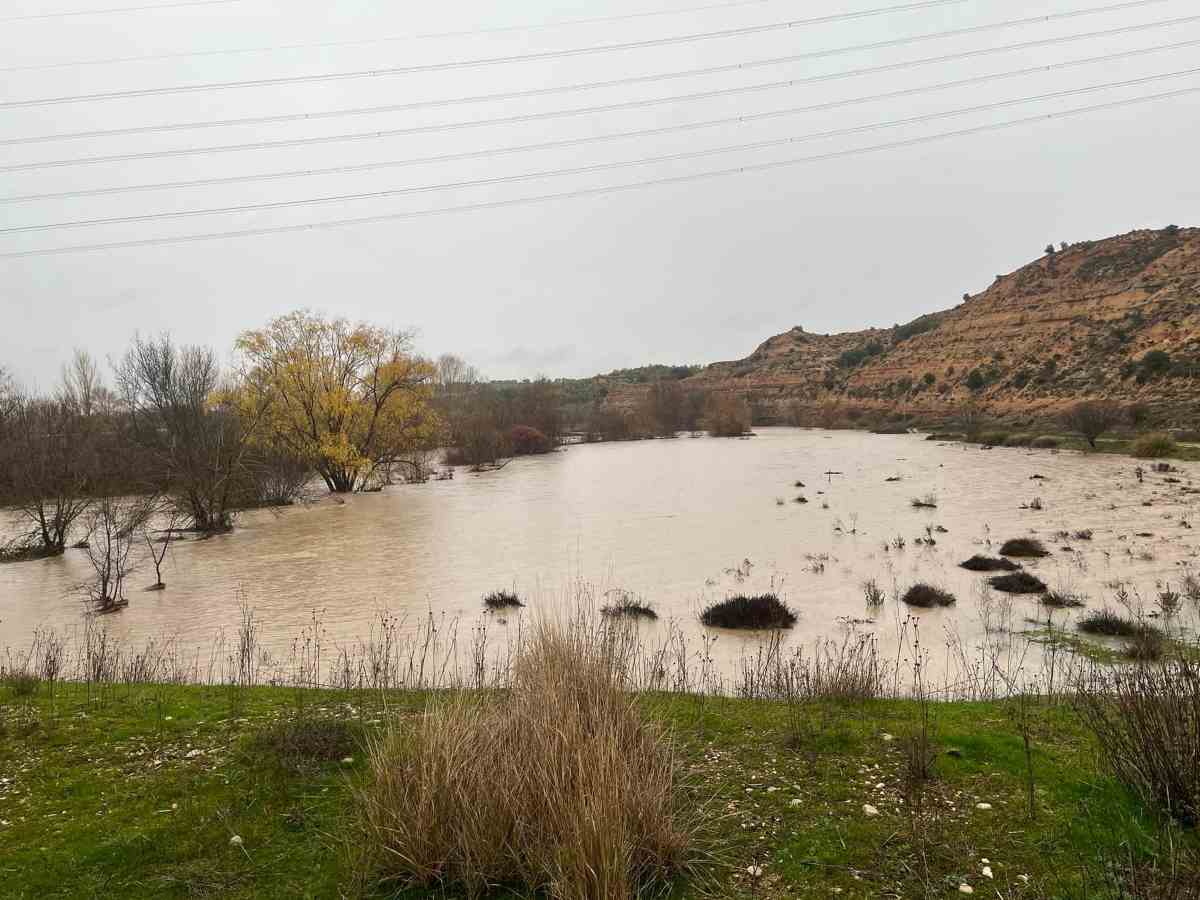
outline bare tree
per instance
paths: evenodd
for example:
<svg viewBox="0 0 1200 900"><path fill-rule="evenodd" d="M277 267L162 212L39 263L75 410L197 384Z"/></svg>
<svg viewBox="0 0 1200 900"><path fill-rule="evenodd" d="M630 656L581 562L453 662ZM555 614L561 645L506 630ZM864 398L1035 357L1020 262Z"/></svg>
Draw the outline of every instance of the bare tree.
<svg viewBox="0 0 1200 900"><path fill-rule="evenodd" d="M166 586L161 573L162 565L174 539L185 519L175 506L168 504L165 509L158 510L160 514L166 516L165 521L153 522L153 515L147 515L141 525L141 533L149 551L156 572L156 582L148 590L163 590ZM155 537L156 533L163 536L156 542Z"/></svg>
<svg viewBox="0 0 1200 900"><path fill-rule="evenodd" d="M1123 421L1123 411L1120 405L1111 401L1095 400L1077 403L1064 414L1063 421L1067 428L1080 434L1086 439L1090 447L1096 449L1096 439Z"/></svg>
<svg viewBox="0 0 1200 900"><path fill-rule="evenodd" d="M153 510L155 500L146 497L120 498L106 496L96 500L87 512L85 519L88 535L86 554L94 574L86 586L87 595L97 610L103 612L112 611L127 604L125 589L127 581L134 568L131 557L138 534Z"/></svg>
<svg viewBox="0 0 1200 900"><path fill-rule="evenodd" d="M93 424L70 405L58 400L19 397L7 417L0 452L0 466L7 474L9 499L29 528L19 540L20 550L49 555L61 553L66 547L72 527L90 506L98 472Z"/></svg>
<svg viewBox="0 0 1200 900"><path fill-rule="evenodd" d="M222 385L220 368L213 350L192 346L178 347L165 335L150 341L137 337L117 367L117 382L124 401L135 441L150 452L156 470L153 474L197 530L211 533L231 529L239 498L245 496L247 481L246 458L265 409L252 396L235 403L233 389Z"/></svg>
<svg viewBox="0 0 1200 900"><path fill-rule="evenodd" d="M63 365L61 376L61 383L58 396L61 401L72 406L83 416L91 416L99 411L102 394L105 390L95 361L86 350L75 348L70 364Z"/></svg>

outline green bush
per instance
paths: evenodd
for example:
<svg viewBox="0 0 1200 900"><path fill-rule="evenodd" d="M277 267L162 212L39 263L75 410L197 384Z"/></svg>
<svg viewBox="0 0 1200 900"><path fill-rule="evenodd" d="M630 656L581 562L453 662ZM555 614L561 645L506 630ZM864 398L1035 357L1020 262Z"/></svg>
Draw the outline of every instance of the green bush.
<svg viewBox="0 0 1200 900"><path fill-rule="evenodd" d="M996 446L1000 446L1004 445L1008 437L1008 433L1001 431L982 432L979 440L981 444Z"/></svg>
<svg viewBox="0 0 1200 900"><path fill-rule="evenodd" d="M1061 442L1058 438L1051 436L1039 436L1030 443L1030 447L1042 449L1054 449L1059 447Z"/></svg>
<svg viewBox="0 0 1200 900"><path fill-rule="evenodd" d="M1033 435L1025 433L1010 434L1003 443L1008 447L1030 447L1035 439Z"/></svg>
<svg viewBox="0 0 1200 900"><path fill-rule="evenodd" d="M1133 443L1132 451L1134 456L1143 459L1154 459L1167 457L1173 455L1177 450L1176 442L1166 433L1150 433L1141 436Z"/></svg>

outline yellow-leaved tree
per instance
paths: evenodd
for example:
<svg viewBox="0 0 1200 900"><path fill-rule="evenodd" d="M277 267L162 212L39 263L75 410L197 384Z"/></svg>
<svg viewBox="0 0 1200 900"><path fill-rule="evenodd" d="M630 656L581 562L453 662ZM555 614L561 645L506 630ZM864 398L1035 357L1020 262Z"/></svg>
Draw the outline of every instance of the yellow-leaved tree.
<svg viewBox="0 0 1200 900"><path fill-rule="evenodd" d="M248 400L266 400L268 412L260 440L279 442L282 449L308 460L332 492L352 492L384 479L393 468L419 464L416 454L435 445L441 436L441 422L431 405L434 365L413 353L410 333L325 317L303 309L271 320L264 329L244 332L236 343L244 361L244 387Z"/></svg>

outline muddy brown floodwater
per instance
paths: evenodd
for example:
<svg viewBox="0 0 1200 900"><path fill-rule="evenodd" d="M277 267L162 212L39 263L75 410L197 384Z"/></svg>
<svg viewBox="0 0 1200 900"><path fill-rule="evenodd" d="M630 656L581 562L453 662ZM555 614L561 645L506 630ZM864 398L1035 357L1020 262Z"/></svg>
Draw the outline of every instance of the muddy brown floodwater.
<svg viewBox="0 0 1200 900"><path fill-rule="evenodd" d="M967 649L980 645L996 607L980 600L983 577L957 567L974 553L993 553L1006 538L1036 534L1053 550L1052 556L1025 565L1051 586L1086 595L1092 608L1110 602L1118 580L1150 607L1160 585L1178 584L1200 548L1198 465L1181 462L1170 475L1149 471L1139 483L1134 459L1044 450L992 449L928 442L921 436L768 428L745 440L698 438L574 446L549 456L516 460L501 471L475 475L460 469L455 480L410 485L287 509L245 513L233 534L173 546L165 566L166 591L146 592L154 571L146 559L133 578L129 607L103 619L114 636L136 641L159 635L200 649L235 628L243 600L263 624L262 643L282 653L317 609L331 644L361 637L386 609L412 627L429 611L468 624L482 620L481 595L509 587L528 599L524 618L571 604L582 581L597 595L626 590L647 600L661 620L639 626L649 639L672 622L697 638L705 631L696 618L704 604L731 594L774 590L800 614L786 640L794 645L855 630L877 633L884 651L894 650L898 623L910 612L894 595L918 580L942 586L960 598L954 607L920 612L923 643L943 647L951 635ZM75 628L84 610L76 586L88 576L81 550L62 557L0 566L0 646L21 646L38 627ZM723 633L712 647L719 663L731 667L758 636ZM1041 615L1036 596L1012 598L1011 620L1019 630ZM874 578L889 594L881 610L867 610L861 583ZM910 500L933 494L936 509L915 509ZM1087 529L1092 540L1057 536ZM936 545L918 545L928 527ZM1038 497L1042 510L1021 509ZM1069 627L1071 612L1055 618Z"/></svg>

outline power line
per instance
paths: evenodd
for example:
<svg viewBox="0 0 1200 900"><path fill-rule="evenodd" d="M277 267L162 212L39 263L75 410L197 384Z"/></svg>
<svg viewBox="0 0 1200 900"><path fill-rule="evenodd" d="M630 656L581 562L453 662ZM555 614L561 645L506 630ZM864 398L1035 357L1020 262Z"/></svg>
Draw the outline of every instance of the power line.
<svg viewBox="0 0 1200 900"><path fill-rule="evenodd" d="M628 160L455 182L359 193L212 208L143 214L0 228L0 234L12 234L66 228L75 228L293 208L314 205L379 199L448 190L455 190L570 176L768 148L899 127L1033 103L1200 74L1200 66L1191 69L1001 101L876 123L782 138Z"/></svg>
<svg viewBox="0 0 1200 900"><path fill-rule="evenodd" d="M578 92L622 86L628 86L718 74L786 64L814 58L807 53L801 54L640 76L454 98L316 112L244 117L230 119L130 127L0 139L0 147L71 140L291 122L410 111ZM1184 24L1198 20L1198 15L1016 43L795 79L789 84L806 84L895 71L1004 53L1127 34ZM845 54L875 47L852 46L817 52L827 56ZM899 40L892 46L929 40L938 32Z"/></svg>
<svg viewBox="0 0 1200 900"><path fill-rule="evenodd" d="M104 9L68 11L0 17L0 22L9 22L41 20L70 17L80 17L96 15L165 10L186 7L207 6L242 2L242 0L176 0L176 2L169 2L152 5L130 6ZM11 69L5 69L0 71L11 71Z"/></svg>
<svg viewBox="0 0 1200 900"><path fill-rule="evenodd" d="M382 169L451 162L563 148L702 129L803 113L821 111L1001 80L1100 63L1198 45L1198 39L1003 72L852 98L752 114L746 114L696 122L562 140L404 159L313 169L306 169L257 174L216 177L161 183L88 189L20 196L0 197L0 204L4 204L162 190L171 190L318 176L353 174Z"/></svg>
<svg viewBox="0 0 1200 900"><path fill-rule="evenodd" d="M682 35L522 54L335 73L327 73L165 87L156 87L28 100L7 101L0 103L0 109L22 108L78 102L91 102L230 89L238 89L411 74L422 72L445 71L675 45L782 31L837 19L842 16L863 14L839 14L839 17L792 20ZM968 35L997 29L1037 24L1146 6L1171 0L1126 0L1113 5L1038 16L952 30L916 39ZM913 38L862 45L861 49L878 49L913 42ZM872 12L877 15L897 8Z"/></svg>
<svg viewBox="0 0 1200 900"><path fill-rule="evenodd" d="M292 138L205 147L189 147L11 164L0 166L0 173L5 173L117 162L279 149L392 138L504 125L525 124L533 122L646 108L674 103L695 102L738 94L792 87L814 81L828 80L831 76L816 76L740 87L716 89L688 94L618 102L609 104L474 120L340 134ZM838 55L867 45L857 47L815 51L800 56L811 58ZM1173 24L1200 20L1198 15L1175 20Z"/></svg>
<svg viewBox="0 0 1200 900"><path fill-rule="evenodd" d="M591 17L530 25L503 26L464 30L398 35L350 40L315 42L245 48L234 48L199 51L190 51L43 64L35 64L0 68L0 72L32 71L62 68L107 65L192 58L366 45L383 43L476 36L491 34L546 30L584 25L599 24L751 6L761 6L778 0L732 0L732 2L714 3L690 7ZM890 13L963 3L967 0L929 0L886 9ZM880 14L880 11L870 10L857 13L843 14L848 18L860 18ZM829 21L841 20L842 15L827 17ZM223 2L240 2L240 0L223 0Z"/></svg>
<svg viewBox="0 0 1200 900"><path fill-rule="evenodd" d="M710 178L761 172L799 165L899 149L960 137L1002 130L1030 124L1193 94L1200 90L1199 86L1174 91L1083 107L888 143L809 156L648 180L632 183L439 208L297 224L168 237L155 237L124 241L18 251L0 252L0 260L90 251L125 249L157 245L191 243L224 239L373 224L457 213L524 206L559 200L619 193L666 185L688 183Z"/></svg>

